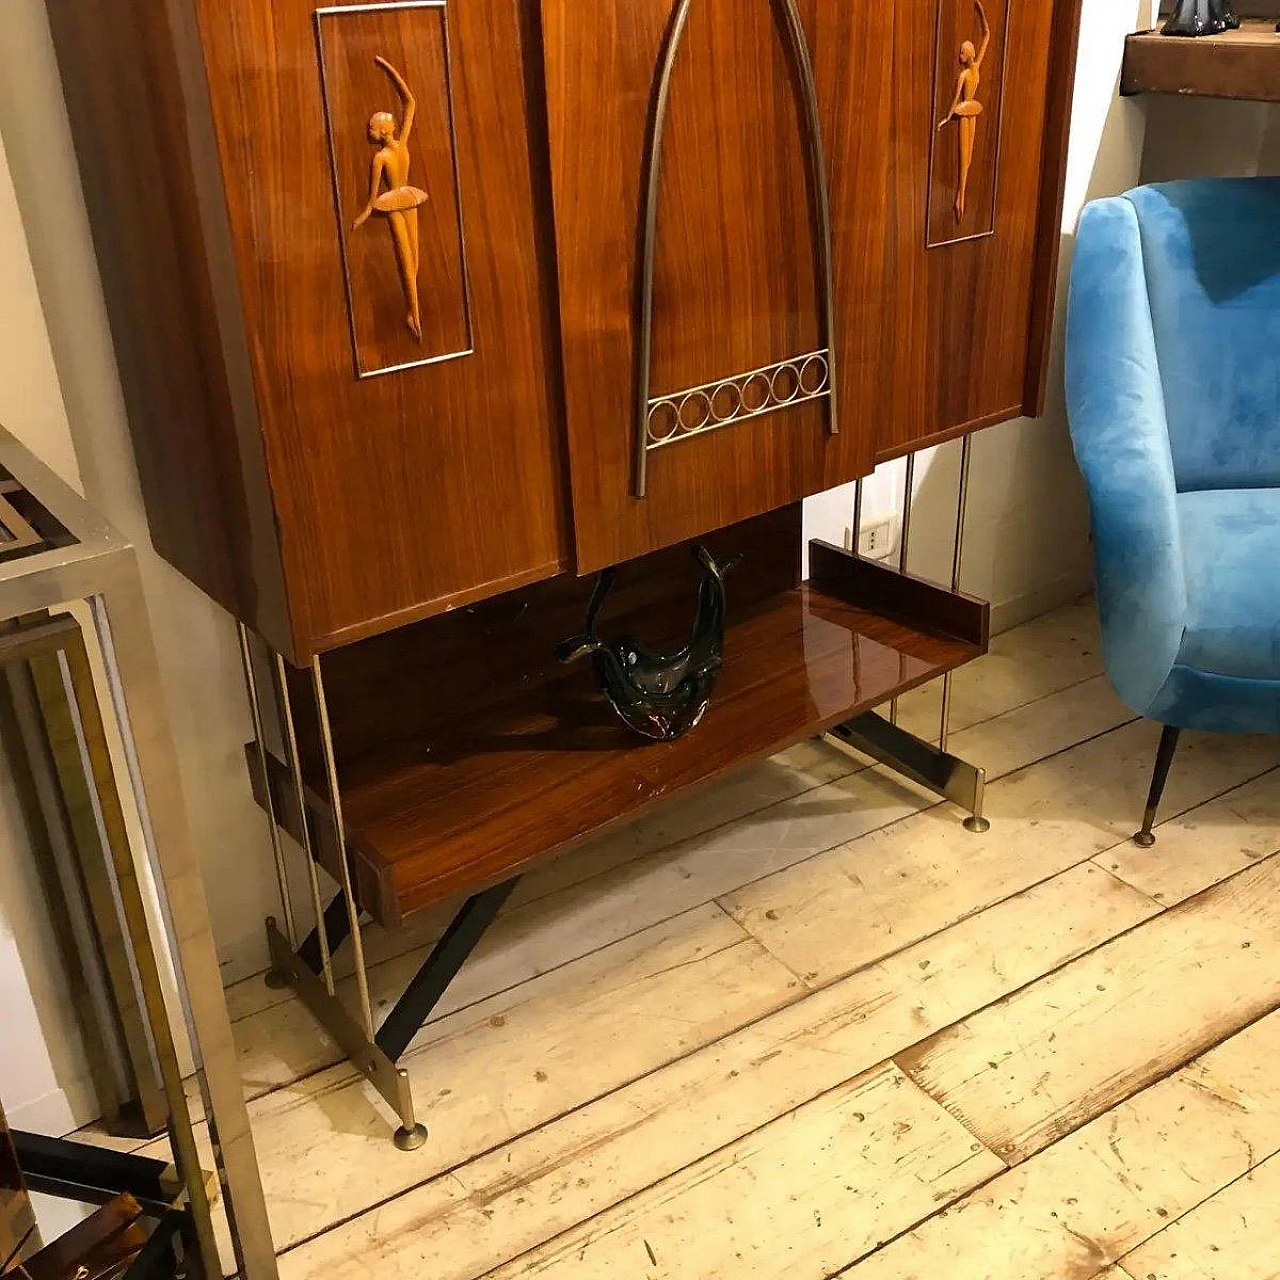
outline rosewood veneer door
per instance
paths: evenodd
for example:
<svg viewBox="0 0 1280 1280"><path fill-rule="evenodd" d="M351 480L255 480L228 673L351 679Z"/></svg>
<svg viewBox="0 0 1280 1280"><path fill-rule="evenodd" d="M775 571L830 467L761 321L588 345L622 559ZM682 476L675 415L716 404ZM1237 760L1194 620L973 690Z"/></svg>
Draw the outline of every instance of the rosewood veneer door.
<svg viewBox="0 0 1280 1280"><path fill-rule="evenodd" d="M794 501L871 470L878 414L878 372L887 330L886 228L892 32L844 0L542 0L570 455L578 568L588 572ZM644 264L648 181L656 168L650 365L644 377ZM831 250L826 257L822 213L824 187L829 204ZM819 166L809 104L814 103L824 158ZM665 128L655 126L665 97Z"/></svg>
<svg viewBox="0 0 1280 1280"><path fill-rule="evenodd" d="M194 0L223 178L258 410L299 657L558 572L568 561L553 265L544 135L527 107L538 89L537 12L508 0L421 0L327 7L308 0Z"/></svg>
<svg viewBox="0 0 1280 1280"><path fill-rule="evenodd" d="M881 461L990 423L1040 411L1046 336L1051 322L1062 203L1062 176L1078 27L1078 0L896 0L892 126L894 173L891 249L895 273L892 355L884 376L884 413L877 454ZM966 73L982 57L975 81Z"/></svg>

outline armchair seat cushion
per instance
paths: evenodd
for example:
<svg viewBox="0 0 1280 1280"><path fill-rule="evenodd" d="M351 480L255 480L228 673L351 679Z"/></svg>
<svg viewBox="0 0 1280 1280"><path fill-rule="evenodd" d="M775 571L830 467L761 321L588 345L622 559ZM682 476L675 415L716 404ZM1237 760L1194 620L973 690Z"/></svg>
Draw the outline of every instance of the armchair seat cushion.
<svg viewBox="0 0 1280 1280"><path fill-rule="evenodd" d="M1177 502L1187 597L1185 628L1176 663L1213 675L1272 681L1280 675L1280 488L1208 490L1178 494Z"/></svg>

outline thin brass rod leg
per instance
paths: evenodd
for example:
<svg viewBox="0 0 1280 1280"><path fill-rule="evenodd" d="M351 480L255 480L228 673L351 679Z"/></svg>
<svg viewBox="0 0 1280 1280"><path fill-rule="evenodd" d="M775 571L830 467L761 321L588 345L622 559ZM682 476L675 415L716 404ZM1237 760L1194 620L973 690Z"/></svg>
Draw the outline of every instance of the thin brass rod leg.
<svg viewBox="0 0 1280 1280"><path fill-rule="evenodd" d="M951 585L952 592L960 592L971 461L972 436L966 435L962 439ZM950 724L952 698L953 672L948 671L944 677L939 742L940 750L947 752L949 744Z"/></svg>
<svg viewBox="0 0 1280 1280"><path fill-rule="evenodd" d="M349 856L345 839L345 829L331 728L320 660L317 654L312 661L313 690L317 709L332 821L340 860L342 889L349 920L362 1022L366 1037L372 1042L375 1034L364 954L360 914L355 898Z"/></svg>
<svg viewBox="0 0 1280 1280"><path fill-rule="evenodd" d="M330 942L325 924L325 912L313 849L291 697L285 661L277 652L274 656L274 672L276 692L284 734L284 743L291 776L301 838L305 854L323 977L327 993L333 997L335 989Z"/></svg>
<svg viewBox="0 0 1280 1280"><path fill-rule="evenodd" d="M297 937L281 832L275 813L260 697L253 661L249 631L243 623L238 623L239 640L256 747L255 756L259 769L285 925L285 933L291 947L297 948Z"/></svg>
<svg viewBox="0 0 1280 1280"><path fill-rule="evenodd" d="M964 820L963 825L969 832L976 834L985 834L990 830L991 824L984 814L985 796L985 770L979 768L974 770L977 776L973 792L974 797L972 810L970 816Z"/></svg>
<svg viewBox="0 0 1280 1280"><path fill-rule="evenodd" d="M899 572L905 573L907 569L911 531L911 523L915 465L915 453L907 454L904 484L904 496L899 555ZM898 720L898 700L895 696L889 704L889 722L896 725Z"/></svg>

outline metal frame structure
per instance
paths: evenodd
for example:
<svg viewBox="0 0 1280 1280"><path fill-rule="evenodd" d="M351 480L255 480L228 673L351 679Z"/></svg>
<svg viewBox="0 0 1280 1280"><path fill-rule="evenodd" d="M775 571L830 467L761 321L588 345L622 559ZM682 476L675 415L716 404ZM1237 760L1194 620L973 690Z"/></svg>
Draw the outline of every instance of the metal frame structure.
<svg viewBox="0 0 1280 1280"><path fill-rule="evenodd" d="M123 1191L131 1195L154 1224L141 1250L120 1275L119 1280L168 1280L182 1273L191 1274L184 1246L188 1239L190 1214L174 1205L185 1189L175 1167L156 1159L91 1146L81 1143L13 1130L10 1137L24 1184L29 1191L84 1204L105 1204ZM208 1260L201 1256L206 1280L216 1280L219 1271L208 1272ZM21 1264L9 1274L20 1277L27 1274Z"/></svg>
<svg viewBox="0 0 1280 1280"><path fill-rule="evenodd" d="M134 547L11 435L0 427L0 465L69 532L72 543L0 562L0 618L25 618L81 601L87 603L105 668L109 705L124 747L124 767L141 822L145 857L157 887L165 934L177 977L237 1265L244 1280L274 1280L278 1272L198 860L190 831ZM220 1275L209 1204L176 1058L156 1047L171 1106L170 1125L176 1166L186 1189L207 1274ZM141 984L149 1018L168 1019L161 988L144 978Z"/></svg>
<svg viewBox="0 0 1280 1280"><path fill-rule="evenodd" d="M888 719L870 711L835 727L823 739L839 749L859 752L890 768L933 793L969 811L963 826L977 835L990 831L990 822L984 815L986 771L948 752L953 674L947 671L943 678L939 734L937 747L899 727L897 698L890 703ZM967 434L962 441L950 591L960 591L973 438ZM915 456L909 453L906 460L903 516L898 572L906 572L909 552ZM863 496L861 480L855 487L852 539L856 551L861 521Z"/></svg>
<svg viewBox="0 0 1280 1280"><path fill-rule="evenodd" d="M278 653L269 652L272 696L307 872L314 926L300 943L285 856L285 829L278 817L266 736L266 709L254 659L254 637L240 625L240 645L255 737L254 753L276 867L284 928L272 917L265 922L272 966L265 979L272 988L291 987L312 1015L401 1120L393 1139L399 1150L414 1151L426 1143L427 1129L418 1120L407 1071L397 1064L518 883L518 876L476 893L468 899L381 1024L375 1028L359 908L349 859L335 754L320 656L313 657L310 672L327 791L326 802L339 860L340 891L324 906L319 880L301 764L292 699L285 661ZM333 957L350 939L358 1006L354 1014L337 993Z"/></svg>
<svg viewBox="0 0 1280 1280"><path fill-rule="evenodd" d="M788 44L799 78L805 129L805 147L815 203L817 267L821 292L822 346L819 350L682 391L656 397L652 395L653 299L661 167L672 78L693 0L678 0L671 15L655 78L642 181L643 199L640 241L636 403L634 428L635 452L634 497L645 498L647 490L648 454L654 449L806 400L827 398L829 434L839 433L833 247L828 177L815 77L805 29L796 0L781 0ZM655 416L675 414L670 433L654 432ZM682 415L690 403L706 408L700 420L690 425ZM747 389L762 380L767 389L755 405L747 403ZM824 376L804 389L804 371L820 364ZM777 392L778 376L786 371L795 387L787 396ZM727 410L716 412L716 400L724 392L734 393Z"/></svg>
<svg viewBox="0 0 1280 1280"><path fill-rule="evenodd" d="M400 1118L393 1140L400 1150L415 1151L427 1140L427 1130L418 1118L407 1072L398 1063L514 889L518 876L469 897L380 1026L374 1024L361 920L347 847L337 763L320 656L312 657L309 673L325 784L324 804L339 860L339 891L325 906L318 877L313 817L301 766L292 695L285 660L259 640L257 645L270 670L271 697L284 768L274 771L266 736L268 707L255 660L255 637L241 624L240 643L255 738L253 756L274 855L284 925L270 917L265 925L273 966L265 979L271 987L292 989L339 1048ZM945 675L938 747L926 742L896 725L896 700L887 720L871 711L839 725L823 736L834 747L867 755L970 812L963 825L975 834L990 830L983 813L985 771L948 753L952 674ZM307 868L313 927L300 941L286 862L285 832L296 831ZM951 590L960 589L972 441L963 439ZM358 1008L354 1013L337 993L333 957L349 938L351 944ZM914 457L907 457L906 505L898 570L906 571L910 534L910 500L914 477ZM280 796L272 775L288 778L293 823L280 822ZM862 482L855 486L854 515L855 542L862 511Z"/></svg>
<svg viewBox="0 0 1280 1280"><path fill-rule="evenodd" d="M377 4L345 4L317 8L313 16L316 46L320 70L331 178L355 375L359 381L399 373L419 367L444 363L475 355L475 341L463 203L454 102L454 78L449 26L448 0L388 0ZM357 330L355 301L348 247L348 230L343 215L342 178L338 170L334 125L330 104L329 74L324 49L324 21L391 11L418 9L438 10L441 19L444 54L444 78L458 233L458 246L462 283L462 299L467 341L464 348L374 369L364 369Z"/></svg>
<svg viewBox="0 0 1280 1280"><path fill-rule="evenodd" d="M21 742L25 751L12 757L50 915L77 1007L98 1102L112 1132L153 1137L165 1132L170 1112L139 980L134 971L145 966L148 980L160 983L152 950L129 944L132 938L145 938L146 911L132 856L86 645L78 622L70 615L40 615L0 624L0 667L6 680L3 731Z"/></svg>

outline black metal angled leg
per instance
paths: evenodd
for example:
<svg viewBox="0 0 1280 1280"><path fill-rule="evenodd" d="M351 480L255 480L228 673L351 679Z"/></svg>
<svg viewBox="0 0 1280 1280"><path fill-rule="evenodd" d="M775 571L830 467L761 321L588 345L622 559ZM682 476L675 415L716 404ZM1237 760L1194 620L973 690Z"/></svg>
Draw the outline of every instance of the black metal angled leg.
<svg viewBox="0 0 1280 1280"><path fill-rule="evenodd" d="M398 1114L402 1123L393 1136L400 1151L416 1151L427 1139L427 1129L418 1122L408 1071L397 1064L415 1035L434 1009L518 883L519 876L469 897L376 1033L366 1026L323 981L322 937L328 939L331 955L353 932L345 889L323 912L322 923L294 950L271 917L267 921L267 935L272 961L272 972L293 990L340 1049ZM359 978L361 956L354 957Z"/></svg>
<svg viewBox="0 0 1280 1280"><path fill-rule="evenodd" d="M328 940L330 956L335 954L349 936L351 927L343 894L338 892L325 910L322 925L314 928L298 948L298 957L318 976L322 969L322 959L319 928L323 927Z"/></svg>
<svg viewBox="0 0 1280 1280"><path fill-rule="evenodd" d="M441 998L496 916L518 882L519 876L469 898L385 1019L375 1038L377 1045L393 1063L398 1061Z"/></svg>
<svg viewBox="0 0 1280 1280"><path fill-rule="evenodd" d="M91 1203L102 1203L122 1192L130 1193L150 1212L165 1213L178 1192L174 1167L162 1160L101 1148L70 1140L16 1130L11 1130L10 1135L17 1160L30 1189L48 1195Z"/></svg>
<svg viewBox="0 0 1280 1280"><path fill-rule="evenodd" d="M330 957L338 950L350 935L351 926L344 895L338 892L323 913L323 925L318 924L297 948L296 956L313 973L320 975L324 966L320 930L324 929ZM291 985L287 972L274 965L265 975L266 986L274 990L283 990Z"/></svg>
<svg viewBox="0 0 1280 1280"><path fill-rule="evenodd" d="M1165 787L1180 737L1181 730L1172 726L1164 726L1157 754L1153 776L1142 827L1133 837L1134 843L1141 848L1150 848L1156 843L1153 831L1157 810Z"/></svg>

